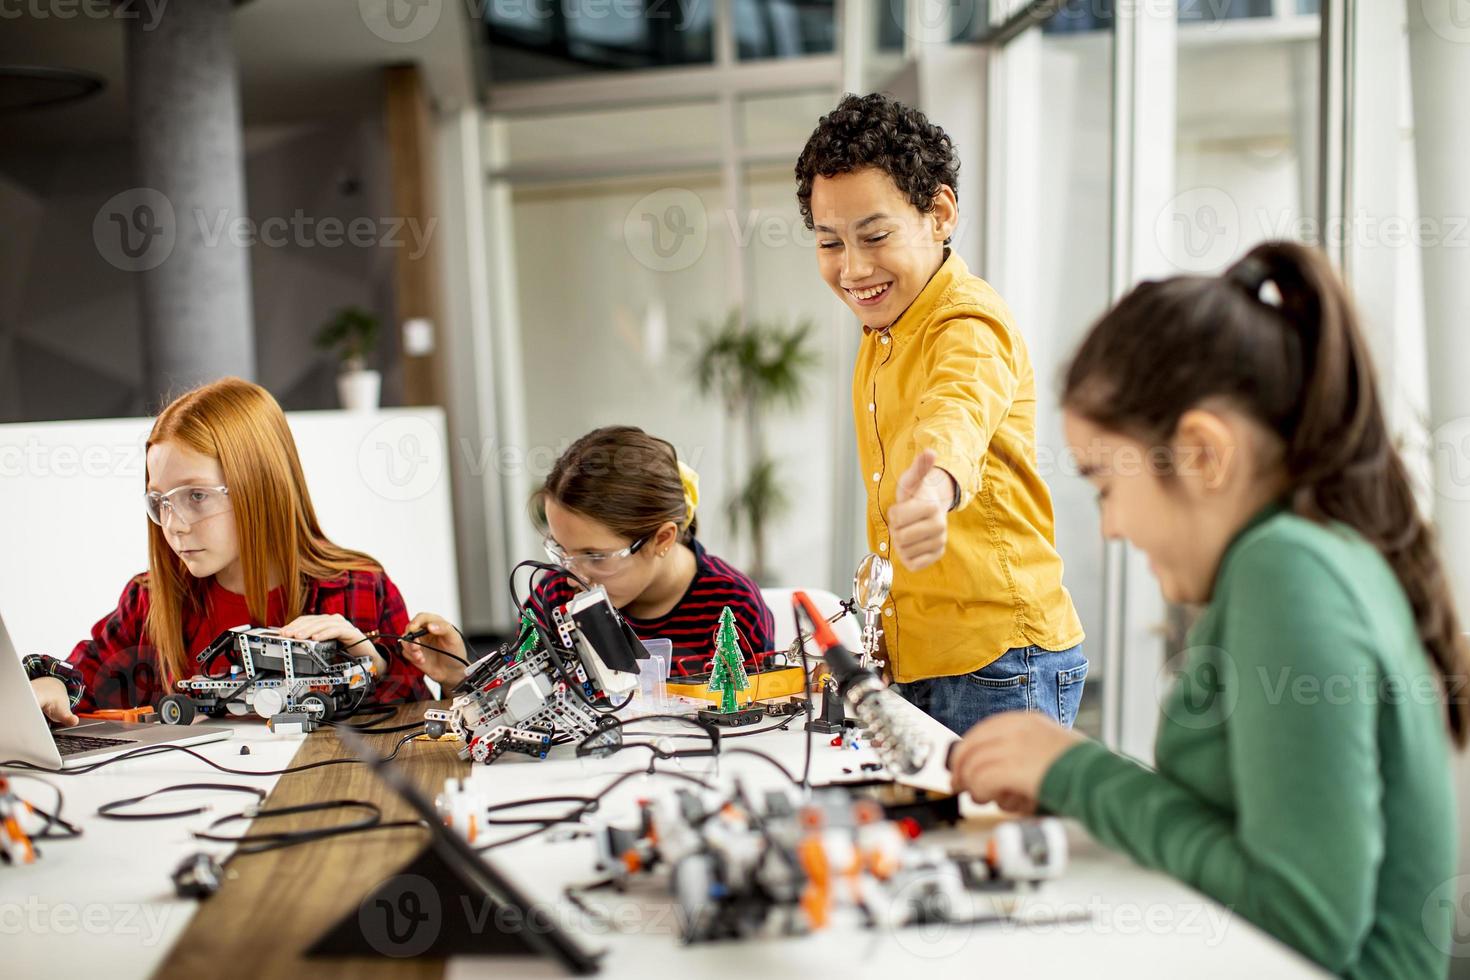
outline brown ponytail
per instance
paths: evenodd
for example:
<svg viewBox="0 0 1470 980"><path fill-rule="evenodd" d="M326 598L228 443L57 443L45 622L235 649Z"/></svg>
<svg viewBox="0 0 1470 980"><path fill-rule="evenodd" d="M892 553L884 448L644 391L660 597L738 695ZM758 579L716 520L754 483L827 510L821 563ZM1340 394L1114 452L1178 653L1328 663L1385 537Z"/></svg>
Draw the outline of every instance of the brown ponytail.
<svg viewBox="0 0 1470 980"><path fill-rule="evenodd" d="M1107 429L1159 445L1170 440L1184 412L1210 398L1226 398L1281 436L1290 504L1295 513L1318 522L1337 521L1351 527L1378 548L1395 573L1410 602L1420 636L1444 682L1450 732L1462 748L1470 735L1470 693L1462 681L1470 671L1470 659L1431 526L1420 515L1407 472L1384 419L1370 354L1349 295L1324 255L1299 243L1273 242L1259 245L1221 277L1184 276L1140 284L1095 325L1066 372L1063 405Z"/></svg>
<svg viewBox="0 0 1470 980"><path fill-rule="evenodd" d="M594 430L575 441L555 462L542 488L531 497L532 516L538 527L545 528L545 502L548 498L603 525L619 535L635 541L657 530L663 523L674 522L681 530L679 541L690 545L697 532L697 519L687 505L677 454L673 445L632 426L611 426Z"/></svg>

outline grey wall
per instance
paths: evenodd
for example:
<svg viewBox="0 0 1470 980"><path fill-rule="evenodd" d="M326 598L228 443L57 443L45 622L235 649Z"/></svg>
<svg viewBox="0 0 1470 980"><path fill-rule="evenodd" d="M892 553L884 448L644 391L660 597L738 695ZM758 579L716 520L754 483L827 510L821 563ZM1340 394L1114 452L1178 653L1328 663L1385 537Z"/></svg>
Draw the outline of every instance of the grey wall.
<svg viewBox="0 0 1470 980"><path fill-rule="evenodd" d="M144 404L142 338L135 273L120 270L108 262L93 240L93 220L109 197L134 187L130 149L125 145L36 149L0 148L0 422L138 415L158 407ZM382 233L390 229L391 200L382 127L373 117L327 125L245 130L247 218L258 223L273 216L290 222L300 209L306 233L287 232L283 245L255 244L250 251L258 377L289 410L336 407L335 362L311 344L316 329L338 308L355 304L377 313L385 327L376 366L394 364L393 285L394 246L321 243L320 220L333 217L345 226L355 218L369 218ZM402 382L395 371L385 371L383 403L398 403ZM194 215L177 215L178 221L198 221Z"/></svg>

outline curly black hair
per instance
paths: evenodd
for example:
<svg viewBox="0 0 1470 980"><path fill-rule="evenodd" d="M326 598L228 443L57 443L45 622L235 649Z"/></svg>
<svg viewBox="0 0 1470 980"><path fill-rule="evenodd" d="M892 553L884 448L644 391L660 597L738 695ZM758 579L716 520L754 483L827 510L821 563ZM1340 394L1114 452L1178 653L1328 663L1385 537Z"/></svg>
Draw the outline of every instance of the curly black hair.
<svg viewBox="0 0 1470 980"><path fill-rule="evenodd" d="M810 203L815 177L832 177L872 165L887 173L916 208L925 213L932 211L934 198L943 184L958 193L959 160L951 137L940 127L930 122L922 112L876 92L865 97L847 93L833 111L822 117L800 155L795 168L799 209L808 230L815 226Z"/></svg>

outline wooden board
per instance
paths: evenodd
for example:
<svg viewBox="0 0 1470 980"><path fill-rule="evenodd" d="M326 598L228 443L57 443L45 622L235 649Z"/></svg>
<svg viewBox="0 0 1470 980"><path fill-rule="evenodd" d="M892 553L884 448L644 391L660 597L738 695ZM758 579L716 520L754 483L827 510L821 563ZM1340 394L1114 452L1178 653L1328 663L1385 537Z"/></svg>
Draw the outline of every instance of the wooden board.
<svg viewBox="0 0 1470 980"><path fill-rule="evenodd" d="M165 980L196 980L200 977L248 975L254 978L299 978L317 970L334 978L437 978L443 975L444 961L435 959L347 958L306 958L304 953L327 928L358 906L370 890L407 862L427 843L428 833L421 829L404 828L361 833L239 858L230 865L230 877L216 895L204 901L156 976ZM412 813L363 765L340 765L282 776L267 801L267 809L330 799L363 799L382 806L384 822L412 818ZM398 754L415 785L432 797L450 775L467 775L469 764L457 759L458 742L413 741ZM325 827L353 820L355 811L343 810L258 821L257 832ZM304 742L291 765L348 756L332 729L321 729ZM428 702L398 708L395 720L376 723L386 727L421 719ZM369 736L371 745L385 755L405 733ZM241 833L228 825L221 833Z"/></svg>

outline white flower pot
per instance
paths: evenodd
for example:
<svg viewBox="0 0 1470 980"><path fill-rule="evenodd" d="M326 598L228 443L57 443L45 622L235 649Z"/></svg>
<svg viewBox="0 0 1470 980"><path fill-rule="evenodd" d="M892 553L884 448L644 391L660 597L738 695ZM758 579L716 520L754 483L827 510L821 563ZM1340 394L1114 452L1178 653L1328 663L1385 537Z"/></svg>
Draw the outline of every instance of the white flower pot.
<svg viewBox="0 0 1470 980"><path fill-rule="evenodd" d="M370 411L379 408L381 388L381 374L375 370L343 371L337 378L339 398L342 408L351 411Z"/></svg>

